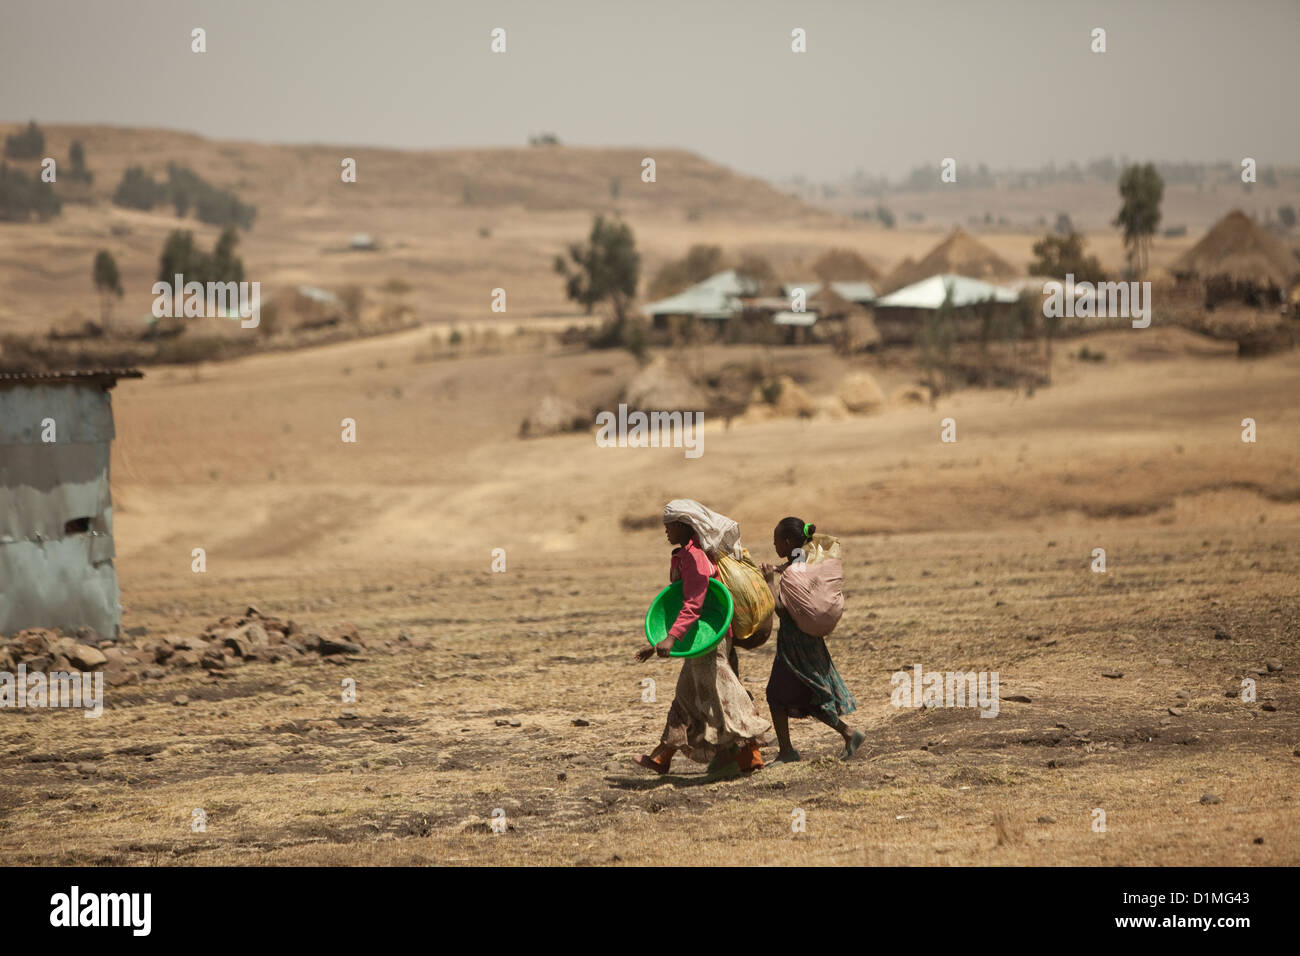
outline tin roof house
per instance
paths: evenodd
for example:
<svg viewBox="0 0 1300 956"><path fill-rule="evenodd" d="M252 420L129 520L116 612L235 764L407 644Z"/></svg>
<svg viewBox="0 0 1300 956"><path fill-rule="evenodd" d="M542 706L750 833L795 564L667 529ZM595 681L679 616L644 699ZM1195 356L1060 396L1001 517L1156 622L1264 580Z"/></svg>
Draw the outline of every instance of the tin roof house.
<svg viewBox="0 0 1300 956"><path fill-rule="evenodd" d="M109 638L117 638L121 616L120 593L113 562L112 509L109 479L110 449L114 428L109 390L121 379L143 377L137 369L118 369L0 374L0 634L10 635L29 627L59 628L69 633L84 625Z"/></svg>
<svg viewBox="0 0 1300 956"><path fill-rule="evenodd" d="M759 283L731 269L712 276L672 296L646 304L641 311L653 318L656 327L664 328L667 317L680 316L709 320L728 320L741 312L742 308L741 298L757 295Z"/></svg>
<svg viewBox="0 0 1300 956"><path fill-rule="evenodd" d="M799 283L788 283L782 286L782 294L788 297L793 296L798 289L802 289L806 298L810 300L822 293L826 289L831 290L847 302L865 306L873 304L878 296L870 281L833 281L826 283L817 280Z"/></svg>
<svg viewBox="0 0 1300 956"><path fill-rule="evenodd" d="M954 310L959 338L968 338L978 333L979 321L976 313L981 309L1004 311L1014 308L1021 295L1015 290L966 276L954 274L938 274L911 284L879 298L875 304L874 322L884 342L914 342L925 323L927 315L931 315L947 304Z"/></svg>

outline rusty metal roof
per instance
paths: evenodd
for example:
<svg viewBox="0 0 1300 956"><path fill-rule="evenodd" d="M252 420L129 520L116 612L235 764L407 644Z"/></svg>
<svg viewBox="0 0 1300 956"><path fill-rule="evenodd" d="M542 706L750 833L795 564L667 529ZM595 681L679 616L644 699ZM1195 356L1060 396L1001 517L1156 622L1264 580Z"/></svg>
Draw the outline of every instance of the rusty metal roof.
<svg viewBox="0 0 1300 956"><path fill-rule="evenodd" d="M0 372L0 387L39 384L98 384L105 387L111 387L120 379L138 379L143 377L143 371L133 368L92 368L86 369L47 371L15 372Z"/></svg>

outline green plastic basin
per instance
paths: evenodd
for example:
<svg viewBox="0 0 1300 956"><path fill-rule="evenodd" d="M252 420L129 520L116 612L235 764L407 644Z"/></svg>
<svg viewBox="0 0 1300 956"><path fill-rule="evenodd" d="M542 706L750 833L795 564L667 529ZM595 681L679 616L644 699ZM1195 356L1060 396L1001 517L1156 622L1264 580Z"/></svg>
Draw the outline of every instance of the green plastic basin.
<svg viewBox="0 0 1300 956"><path fill-rule="evenodd" d="M731 623L734 607L732 596L726 587L718 580L709 578L707 593L699 618L675 644L670 657L697 657L709 653L724 637ZM645 633L651 645L655 646L664 639L675 622L684 602L682 583L679 579L658 593L649 606L645 618Z"/></svg>

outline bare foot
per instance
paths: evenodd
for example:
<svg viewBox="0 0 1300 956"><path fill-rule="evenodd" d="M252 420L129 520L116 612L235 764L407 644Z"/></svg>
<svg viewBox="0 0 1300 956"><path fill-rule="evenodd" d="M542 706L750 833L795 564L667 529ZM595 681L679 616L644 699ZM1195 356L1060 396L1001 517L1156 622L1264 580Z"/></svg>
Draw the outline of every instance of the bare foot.
<svg viewBox="0 0 1300 956"><path fill-rule="evenodd" d="M865 734L860 731L855 731L846 743L845 749L840 758L846 761L851 759L865 740Z"/></svg>

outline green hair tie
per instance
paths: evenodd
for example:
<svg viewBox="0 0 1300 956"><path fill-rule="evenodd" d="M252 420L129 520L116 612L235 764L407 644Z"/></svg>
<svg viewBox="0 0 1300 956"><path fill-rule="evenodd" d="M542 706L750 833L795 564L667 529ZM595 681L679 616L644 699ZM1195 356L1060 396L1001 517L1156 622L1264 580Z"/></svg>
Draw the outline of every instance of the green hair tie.
<svg viewBox="0 0 1300 956"><path fill-rule="evenodd" d="M806 539L809 535L809 524L804 522L803 527L803 534Z"/></svg>

